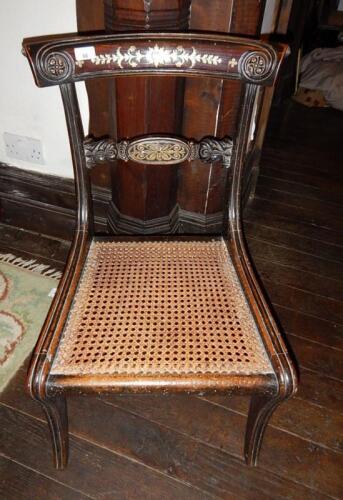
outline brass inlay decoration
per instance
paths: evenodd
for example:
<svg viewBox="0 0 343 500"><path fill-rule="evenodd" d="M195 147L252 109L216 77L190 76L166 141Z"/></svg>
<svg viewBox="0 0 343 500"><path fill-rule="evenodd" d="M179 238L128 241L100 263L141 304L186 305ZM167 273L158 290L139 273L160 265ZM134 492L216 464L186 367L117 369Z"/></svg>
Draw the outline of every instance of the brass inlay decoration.
<svg viewBox="0 0 343 500"><path fill-rule="evenodd" d="M238 63L236 59L235 58L231 58L228 62L228 64L229 68L233 68L238 65Z"/></svg>
<svg viewBox="0 0 343 500"><path fill-rule="evenodd" d="M187 159L189 152L189 146L181 140L175 139L162 139L155 141L148 139L141 139L133 142L128 148L127 152L129 159L141 163L169 163L167 164L179 163Z"/></svg>
<svg viewBox="0 0 343 500"><path fill-rule="evenodd" d="M218 139L211 137L204 138L199 142L189 141L184 139L171 137L146 136L141 138L130 140L126 140L117 142L111 139L94 140L88 137L84 142L84 148L87 167L91 168L97 164L115 160L118 159L126 161L130 160L138 163L149 164L176 164L185 161L190 161L198 159L205 163L213 163L220 160L227 169L230 165L233 143L229 137Z"/></svg>
<svg viewBox="0 0 343 500"><path fill-rule="evenodd" d="M152 65L157 68L163 66L174 66L178 68L185 66L192 68L197 64L201 64L217 66L223 61L219 56L212 54L200 53L193 47L190 49L186 49L181 46L171 49L156 44L152 47L149 47L145 50L138 49L134 46L129 47L127 50L123 50L122 47L118 47L116 51L112 53L107 53L98 55L90 60L92 64L99 65L114 64L121 68L128 66L134 68L142 64ZM78 61L77 64L79 67L83 67L84 61Z"/></svg>

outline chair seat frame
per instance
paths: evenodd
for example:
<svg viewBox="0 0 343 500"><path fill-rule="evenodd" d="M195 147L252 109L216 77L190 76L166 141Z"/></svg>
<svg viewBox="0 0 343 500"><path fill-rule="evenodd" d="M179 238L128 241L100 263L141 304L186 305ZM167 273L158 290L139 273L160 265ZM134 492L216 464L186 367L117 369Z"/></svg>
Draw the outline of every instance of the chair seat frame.
<svg viewBox="0 0 343 500"><path fill-rule="evenodd" d="M204 393L217 391L252 395L246 430L244 455L247 465L256 465L264 430L270 416L276 407L296 391L297 377L294 365L257 278L245 244L241 217L242 179L249 151L250 127L256 103L260 109L263 93L273 87L279 67L287 49L283 46L271 46L260 41L220 35L167 33L130 34L73 37L55 36L23 40L23 50L29 60L37 85L41 87L56 85L60 87L67 123L73 163L77 200L77 217L75 233L64 272L43 327L32 357L27 382L31 396L40 402L47 416L51 432L55 465L59 470L66 466L68 455L68 425L66 395L96 393L131 392L171 392ZM137 144L149 148L162 142L180 146L183 151L180 162L197 158L207 162L221 161L228 170L227 203L224 232L226 244L274 372L266 375L207 375L144 377L85 376L52 375L50 371L73 300L94 234L92 205L89 172L97 163L118 158L136 160L147 164L146 158L134 158ZM197 143L188 139L162 136L146 136L122 141L85 139L77 99L75 83L92 78L130 76L138 75L163 75L206 77L241 80L243 87L240 122L236 139L206 138ZM111 237L115 242L128 239L143 240L147 237L118 237ZM188 238L173 235L173 239Z"/></svg>

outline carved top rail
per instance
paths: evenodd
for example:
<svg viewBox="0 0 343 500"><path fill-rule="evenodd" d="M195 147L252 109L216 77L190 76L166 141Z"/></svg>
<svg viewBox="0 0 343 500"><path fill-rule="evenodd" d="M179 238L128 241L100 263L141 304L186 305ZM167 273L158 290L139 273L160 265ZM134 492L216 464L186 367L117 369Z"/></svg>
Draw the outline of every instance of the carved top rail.
<svg viewBox="0 0 343 500"><path fill-rule="evenodd" d="M221 161L224 167L228 168L230 164L233 146L233 142L228 136L222 139L218 139L214 137L206 137L198 142L189 141L185 139L176 137L158 136L148 135L139 138L117 142L112 139L104 139L96 140L89 137L84 141L84 147L87 167L91 168L97 164L114 160L119 159L126 161L130 160L138 163L163 165L180 163L184 161L190 161L198 159L205 163L210 163Z"/></svg>
<svg viewBox="0 0 343 500"><path fill-rule="evenodd" d="M171 33L166 34L142 33L140 34L128 34L68 37L64 36L54 36L23 40L23 51L28 58L38 86L47 86L83 80L95 77L162 73L163 74L178 74L186 76L201 75L242 80L260 85L271 85L275 78L280 60L287 47L283 46L272 46L257 40L218 35Z"/></svg>

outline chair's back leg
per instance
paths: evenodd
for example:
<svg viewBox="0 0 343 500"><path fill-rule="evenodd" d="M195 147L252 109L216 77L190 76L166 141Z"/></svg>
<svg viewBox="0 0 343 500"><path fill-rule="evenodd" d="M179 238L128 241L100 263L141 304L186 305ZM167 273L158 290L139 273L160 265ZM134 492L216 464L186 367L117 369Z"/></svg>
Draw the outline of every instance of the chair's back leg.
<svg viewBox="0 0 343 500"><path fill-rule="evenodd" d="M259 453L265 429L270 417L280 402L280 398L276 395L264 394L253 394L251 398L246 429L245 438L244 453L246 464L250 466L256 466L257 464Z"/></svg>
<svg viewBox="0 0 343 500"><path fill-rule="evenodd" d="M66 398L63 394L58 394L43 400L39 400L46 415L50 430L52 443L53 458L56 469L64 469L67 464L68 458L68 422Z"/></svg>

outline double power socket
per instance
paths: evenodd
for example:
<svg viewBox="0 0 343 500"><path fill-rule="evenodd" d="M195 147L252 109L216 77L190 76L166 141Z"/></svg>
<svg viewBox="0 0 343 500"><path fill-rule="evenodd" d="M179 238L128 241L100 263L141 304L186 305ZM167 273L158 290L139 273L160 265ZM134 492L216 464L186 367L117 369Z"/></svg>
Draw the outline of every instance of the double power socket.
<svg viewBox="0 0 343 500"><path fill-rule="evenodd" d="M31 163L44 164L44 161L42 149L42 145L41 141L33 138L17 135L6 132L4 132L3 136L4 138L6 153L8 157L20 160Z"/></svg>

